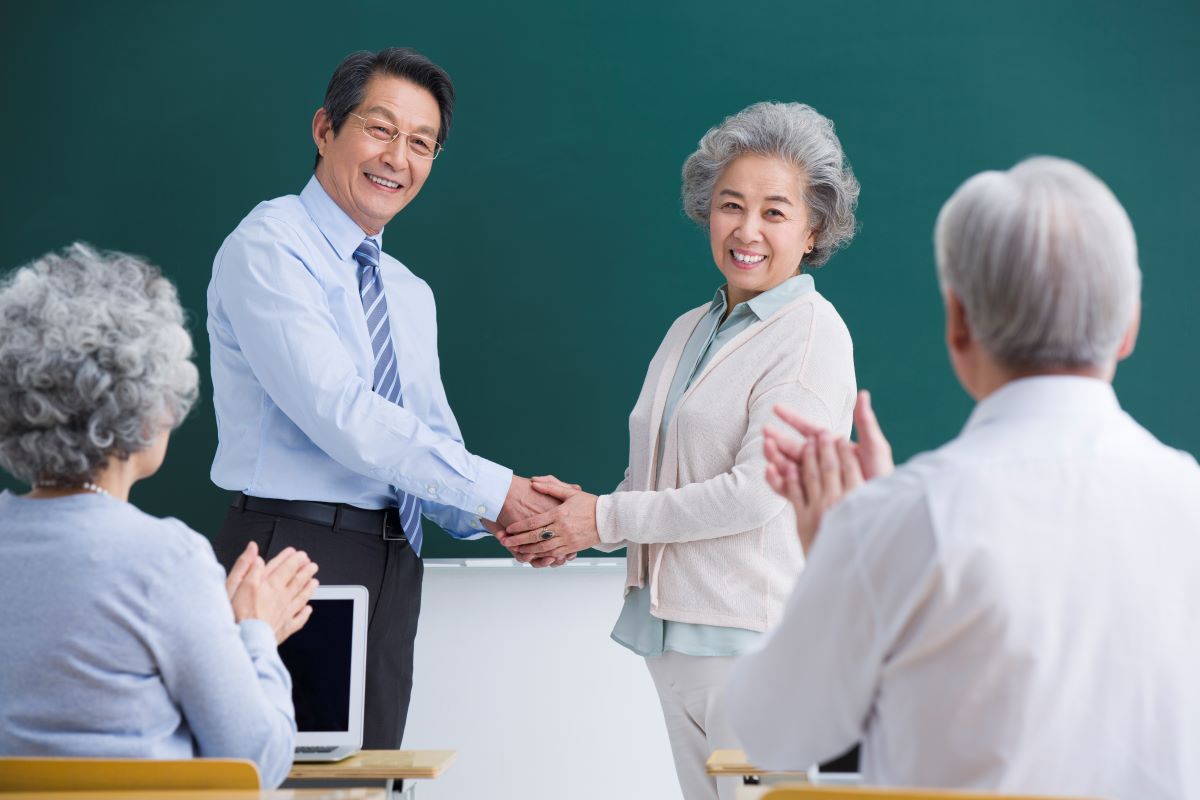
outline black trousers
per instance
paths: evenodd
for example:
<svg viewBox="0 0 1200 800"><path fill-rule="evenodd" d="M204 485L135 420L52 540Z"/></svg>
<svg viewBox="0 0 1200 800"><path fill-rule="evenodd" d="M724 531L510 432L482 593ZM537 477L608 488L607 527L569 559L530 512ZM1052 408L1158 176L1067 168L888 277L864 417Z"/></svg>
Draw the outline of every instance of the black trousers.
<svg viewBox="0 0 1200 800"><path fill-rule="evenodd" d="M265 561L289 545L304 551L319 565L318 580L325 585L362 585L369 591L369 609L363 747L367 749L399 749L401 745L412 689L414 643L420 609L423 564L405 541L390 541L378 536L343 531L295 519L231 508L213 543L217 558L228 570L250 541L255 541Z"/></svg>

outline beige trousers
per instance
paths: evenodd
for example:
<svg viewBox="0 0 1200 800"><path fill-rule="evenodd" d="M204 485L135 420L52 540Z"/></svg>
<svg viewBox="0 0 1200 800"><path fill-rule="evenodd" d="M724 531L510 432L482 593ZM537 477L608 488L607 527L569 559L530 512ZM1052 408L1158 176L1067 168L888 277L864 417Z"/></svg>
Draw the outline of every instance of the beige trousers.
<svg viewBox="0 0 1200 800"><path fill-rule="evenodd" d="M739 747L719 706L719 698L735 657L690 656L667 650L663 655L645 658L660 698L678 777L685 800L734 800L740 777L714 779L705 774L705 762L713 750Z"/></svg>

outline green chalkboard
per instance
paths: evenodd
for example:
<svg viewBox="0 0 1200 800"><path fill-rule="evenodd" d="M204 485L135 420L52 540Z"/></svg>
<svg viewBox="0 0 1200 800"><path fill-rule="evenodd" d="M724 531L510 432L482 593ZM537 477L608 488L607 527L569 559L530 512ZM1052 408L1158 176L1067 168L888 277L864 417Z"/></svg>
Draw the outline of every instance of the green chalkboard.
<svg viewBox="0 0 1200 800"><path fill-rule="evenodd" d="M312 165L311 120L332 69L348 51L404 44L424 52L451 72L460 98L448 146L420 197L388 227L385 247L430 283L438 297L444 383L472 450L524 473L551 472L601 492L617 484L626 462L626 420L653 350L676 315L709 299L719 281L705 238L680 212L678 190L681 164L707 127L756 100L806 101L833 119L862 185L859 237L817 274L817 286L841 311L855 339L857 370L902 458L937 444L957 432L971 406L946 364L930 237L937 208L966 176L1041 152L1075 158L1105 179L1128 208L1138 233L1145 279L1143 331L1137 354L1121 368L1116 386L1125 406L1165 442L1200 453L1198 338L1192 316L1200 289L1196 259L1200 190L1200 4L1181 2L1037 1L781 2L693 0L487 3L344 2L64 3L6 3L0 11L0 59L6 113L0 246L6 270L75 239L144 254L165 268L188 306L205 384L203 402L175 435L164 470L134 489L135 503L211 534L224 514L225 495L207 480L215 439L204 327L205 289L218 244L255 203L302 189ZM495 542L459 543L430 530L427 556L499 555Z"/></svg>

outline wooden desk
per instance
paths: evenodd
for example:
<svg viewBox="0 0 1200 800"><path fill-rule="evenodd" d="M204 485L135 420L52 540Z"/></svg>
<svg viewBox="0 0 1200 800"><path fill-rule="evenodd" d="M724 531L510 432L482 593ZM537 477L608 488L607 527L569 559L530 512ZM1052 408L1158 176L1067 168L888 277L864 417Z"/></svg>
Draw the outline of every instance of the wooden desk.
<svg viewBox="0 0 1200 800"><path fill-rule="evenodd" d="M743 751L731 749L714 751L706 761L706 774L716 777L730 777L757 778L766 782L809 782L814 777L814 770L787 772L774 772L761 769L749 763Z"/></svg>
<svg viewBox="0 0 1200 800"><path fill-rule="evenodd" d="M438 777L455 762L458 752L451 750L365 750L339 762L295 762L288 776L288 780L383 780L388 799L392 797L393 785L395 780L433 779ZM413 785L409 784L402 796L410 800L416 794Z"/></svg>
<svg viewBox="0 0 1200 800"><path fill-rule="evenodd" d="M383 788L352 788L344 789L265 790L261 791L231 790L176 790L130 791L89 791L18 793L0 793L2 800L390 800Z"/></svg>
<svg viewBox="0 0 1200 800"><path fill-rule="evenodd" d="M303 780L310 779L345 780L372 779L433 779L438 777L455 762L458 752L451 750L365 750L339 762L296 762L289 774L289 779Z"/></svg>
<svg viewBox="0 0 1200 800"><path fill-rule="evenodd" d="M743 786L738 787L737 800L755 800L768 789L780 784L803 783L825 786L855 786L860 784L860 776L856 773L836 773L822 772L815 766L805 771L769 771L759 768L748 762L742 750L715 750L706 762L706 773L711 776L734 777L743 777Z"/></svg>
<svg viewBox="0 0 1200 800"><path fill-rule="evenodd" d="M735 796L735 800L760 800L768 792L777 787L769 785L743 785L738 787Z"/></svg>

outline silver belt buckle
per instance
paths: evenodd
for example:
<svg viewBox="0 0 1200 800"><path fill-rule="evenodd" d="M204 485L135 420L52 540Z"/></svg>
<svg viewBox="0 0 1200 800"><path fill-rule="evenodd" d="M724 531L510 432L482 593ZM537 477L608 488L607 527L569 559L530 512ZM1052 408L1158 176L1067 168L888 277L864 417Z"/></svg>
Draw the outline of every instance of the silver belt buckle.
<svg viewBox="0 0 1200 800"><path fill-rule="evenodd" d="M382 539L386 541L408 541L405 536L397 514L397 521L395 527L400 532L394 535L389 532L389 520L391 515L387 509L384 510L381 528Z"/></svg>

